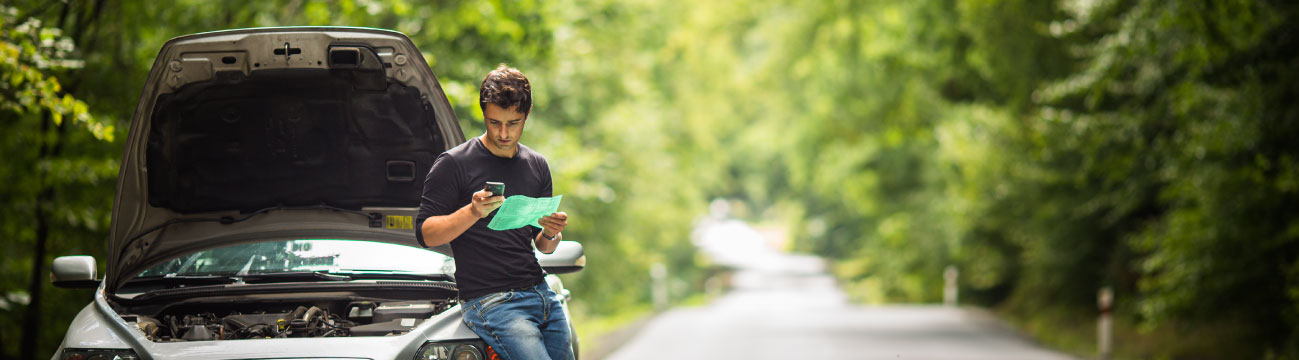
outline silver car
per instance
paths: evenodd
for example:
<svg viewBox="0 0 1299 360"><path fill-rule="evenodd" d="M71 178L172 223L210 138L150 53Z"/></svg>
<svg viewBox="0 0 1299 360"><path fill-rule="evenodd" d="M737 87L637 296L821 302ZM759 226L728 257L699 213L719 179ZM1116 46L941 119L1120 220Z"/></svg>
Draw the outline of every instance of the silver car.
<svg viewBox="0 0 1299 360"><path fill-rule="evenodd" d="M426 174L439 153L466 140L447 99L421 52L402 33L373 29L329 27L291 27L233 30L183 36L168 41L159 52L133 118L122 161L112 219L106 273L99 279L92 256L63 256L52 262L53 281L57 286L97 288L92 301L76 315L54 359L330 358L335 359L489 359L496 354L462 323L450 247L423 249L414 238L413 220ZM567 299L568 293L555 275L582 270L585 260L580 243L564 241L553 254L537 254L551 287Z"/></svg>

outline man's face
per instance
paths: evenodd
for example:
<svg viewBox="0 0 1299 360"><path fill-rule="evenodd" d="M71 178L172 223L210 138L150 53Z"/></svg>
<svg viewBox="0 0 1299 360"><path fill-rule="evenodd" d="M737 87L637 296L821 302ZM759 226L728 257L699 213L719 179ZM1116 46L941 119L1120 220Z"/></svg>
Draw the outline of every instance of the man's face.
<svg viewBox="0 0 1299 360"><path fill-rule="evenodd" d="M524 113L517 111L517 107L503 108L495 104L487 104L484 114L486 129L483 142L493 154L505 157L511 157L515 154L519 140L522 134L526 118Z"/></svg>

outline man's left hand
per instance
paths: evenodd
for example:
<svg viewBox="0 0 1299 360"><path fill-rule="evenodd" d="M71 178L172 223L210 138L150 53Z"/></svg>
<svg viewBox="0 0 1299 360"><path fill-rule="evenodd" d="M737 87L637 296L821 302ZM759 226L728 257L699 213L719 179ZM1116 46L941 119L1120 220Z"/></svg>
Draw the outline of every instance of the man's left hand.
<svg viewBox="0 0 1299 360"><path fill-rule="evenodd" d="M542 235L548 237L553 237L560 233L567 226L567 214L563 212L557 212L543 217L538 221L543 228Z"/></svg>

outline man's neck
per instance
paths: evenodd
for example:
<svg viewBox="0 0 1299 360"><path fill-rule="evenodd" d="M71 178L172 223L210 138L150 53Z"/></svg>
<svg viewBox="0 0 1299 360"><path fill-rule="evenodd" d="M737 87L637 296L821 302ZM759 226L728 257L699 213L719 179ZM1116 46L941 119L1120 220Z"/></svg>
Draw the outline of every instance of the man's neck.
<svg viewBox="0 0 1299 360"><path fill-rule="evenodd" d="M479 136L478 138L480 142L489 152L498 157L505 158L513 158L518 153L519 149L519 145L515 143L511 150L506 151L498 150L494 144L491 144L489 139L487 139L486 134Z"/></svg>

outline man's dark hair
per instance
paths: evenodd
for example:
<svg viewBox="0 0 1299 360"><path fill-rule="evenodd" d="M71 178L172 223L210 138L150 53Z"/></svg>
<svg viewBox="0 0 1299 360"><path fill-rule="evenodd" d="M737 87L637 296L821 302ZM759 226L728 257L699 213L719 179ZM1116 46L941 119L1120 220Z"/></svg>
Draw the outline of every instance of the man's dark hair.
<svg viewBox="0 0 1299 360"><path fill-rule="evenodd" d="M506 110L516 106L515 110L525 115L529 114L532 104L531 88L528 79L517 69L502 63L494 70L488 73L480 87L480 109L485 112L486 104L494 104Z"/></svg>

